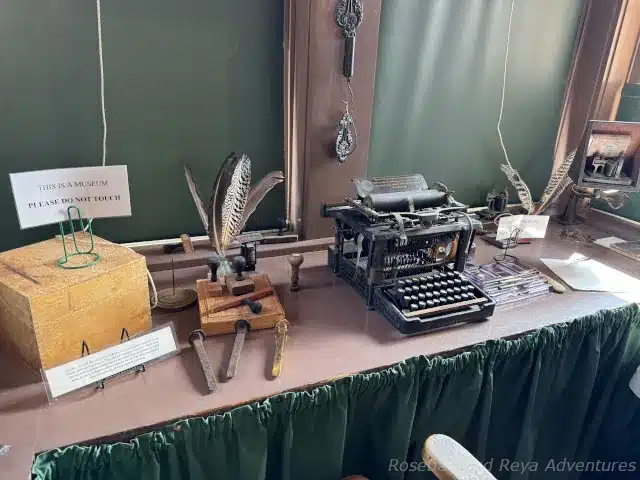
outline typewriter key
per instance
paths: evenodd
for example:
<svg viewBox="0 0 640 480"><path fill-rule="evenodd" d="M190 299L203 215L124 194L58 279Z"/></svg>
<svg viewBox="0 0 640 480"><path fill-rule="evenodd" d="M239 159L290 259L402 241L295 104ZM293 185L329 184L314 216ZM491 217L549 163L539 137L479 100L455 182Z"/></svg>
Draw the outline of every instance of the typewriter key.
<svg viewBox="0 0 640 480"><path fill-rule="evenodd" d="M396 283L396 287L399 289L404 289L406 285L404 280L398 280Z"/></svg>
<svg viewBox="0 0 640 480"><path fill-rule="evenodd" d="M405 296L403 297L402 298L402 307L406 309L411 302L411 297L409 296Z"/></svg>
<svg viewBox="0 0 640 480"><path fill-rule="evenodd" d="M413 286L413 282L412 279L405 279L405 285L409 287Z"/></svg>
<svg viewBox="0 0 640 480"><path fill-rule="evenodd" d="M456 286L460 286L462 283L462 282L459 278L455 278L457 279L454 279L454 283Z"/></svg>
<svg viewBox="0 0 640 480"><path fill-rule="evenodd" d="M418 296L419 300L425 300L426 298L425 294L423 293L419 293Z"/></svg>
<svg viewBox="0 0 640 480"><path fill-rule="evenodd" d="M427 293L429 290L429 286L426 284L424 284L420 286L420 291L423 293Z"/></svg>
<svg viewBox="0 0 640 480"><path fill-rule="evenodd" d="M468 291L469 287L466 285L462 285L460 288L461 291L466 292Z"/></svg>
<svg viewBox="0 0 640 480"><path fill-rule="evenodd" d="M455 294L453 297L456 302L460 302L462 300L461 295Z"/></svg>
<svg viewBox="0 0 640 480"><path fill-rule="evenodd" d="M442 289L438 292L440 292L440 296L444 296L445 297L447 296L447 292L446 289Z"/></svg>
<svg viewBox="0 0 640 480"><path fill-rule="evenodd" d="M419 309L418 304L414 303L413 302L410 306L410 310L413 311L415 311Z"/></svg>
<svg viewBox="0 0 640 480"><path fill-rule="evenodd" d="M452 279L455 278L455 273L451 272L447 272L447 274L446 274L448 279Z"/></svg>
<svg viewBox="0 0 640 480"><path fill-rule="evenodd" d="M417 302L419 300L417 296L418 295L411 295L410 297L412 302Z"/></svg>
<svg viewBox="0 0 640 480"><path fill-rule="evenodd" d="M405 289L403 288L398 288L397 290L397 294L400 296L404 296L405 294Z"/></svg>
<svg viewBox="0 0 640 480"><path fill-rule="evenodd" d="M419 308L421 309L425 309L427 307L427 303L424 301L420 301L418 304Z"/></svg>
<svg viewBox="0 0 640 480"><path fill-rule="evenodd" d="M455 299L451 296L447 296L447 302L450 303L454 303L455 301Z"/></svg>
<svg viewBox="0 0 640 480"><path fill-rule="evenodd" d="M427 300L426 303L427 308L431 308L434 307L434 301L432 300Z"/></svg>
<svg viewBox="0 0 640 480"><path fill-rule="evenodd" d="M454 288L447 288L446 291L448 295L453 295L455 293L453 289Z"/></svg>
<svg viewBox="0 0 640 480"><path fill-rule="evenodd" d="M420 288L419 285L414 284L412 287L412 293L414 294L418 294L416 293L420 292Z"/></svg>
<svg viewBox="0 0 640 480"><path fill-rule="evenodd" d="M441 283L438 281L436 281L433 283L433 287L436 289L440 289L441 287Z"/></svg>
<svg viewBox="0 0 640 480"><path fill-rule="evenodd" d="M431 292L426 292L425 295L426 299L429 299L427 300L434 298L434 294Z"/></svg>
<svg viewBox="0 0 640 480"><path fill-rule="evenodd" d="M467 294L465 293L461 293L460 296L463 301L467 300L469 299Z"/></svg>
<svg viewBox="0 0 640 480"><path fill-rule="evenodd" d="M470 298L471 299L476 298L475 292L471 289L469 289L467 293L467 294Z"/></svg>
<svg viewBox="0 0 640 480"><path fill-rule="evenodd" d="M434 306L438 306L442 304L442 303L439 298L434 298L432 301L434 305Z"/></svg>
<svg viewBox="0 0 640 480"><path fill-rule="evenodd" d="M449 287L453 287L455 284L453 280L449 280L448 279L447 284Z"/></svg>
<svg viewBox="0 0 640 480"><path fill-rule="evenodd" d="M461 288L456 286L456 287L453 288L454 293L456 294L460 294L462 292Z"/></svg>
<svg viewBox="0 0 640 480"><path fill-rule="evenodd" d="M439 273L437 272L435 272L432 277L434 281L439 281L441 277Z"/></svg>

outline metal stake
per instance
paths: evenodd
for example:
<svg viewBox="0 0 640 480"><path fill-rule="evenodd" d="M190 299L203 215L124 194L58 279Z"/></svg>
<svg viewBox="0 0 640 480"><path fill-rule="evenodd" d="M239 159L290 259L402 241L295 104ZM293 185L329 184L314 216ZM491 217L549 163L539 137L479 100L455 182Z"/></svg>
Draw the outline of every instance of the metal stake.
<svg viewBox="0 0 640 480"><path fill-rule="evenodd" d="M229 362L228 369L226 374L227 378L232 379L235 375L244 343L245 337L250 329L250 323L245 320L238 320L236 323L236 335L234 340L234 344Z"/></svg>
<svg viewBox="0 0 640 480"><path fill-rule="evenodd" d="M192 332L189 337L189 342L195 350L208 386L209 392L214 392L217 388L217 381L212 367L205 350L203 342L206 337L205 333L199 329Z"/></svg>
<svg viewBox="0 0 640 480"><path fill-rule="evenodd" d="M288 323L286 319L279 321L276 325L276 339L275 352L272 370L272 377L278 377L281 371L283 358L288 326Z"/></svg>

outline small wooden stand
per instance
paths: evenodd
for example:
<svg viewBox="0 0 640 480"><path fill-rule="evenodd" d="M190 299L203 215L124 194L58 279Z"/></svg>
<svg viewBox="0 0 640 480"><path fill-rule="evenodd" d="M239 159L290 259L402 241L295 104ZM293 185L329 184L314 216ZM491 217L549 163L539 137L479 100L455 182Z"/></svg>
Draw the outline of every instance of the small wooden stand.
<svg viewBox="0 0 640 480"><path fill-rule="evenodd" d="M240 320L247 320L251 326L251 330L273 328L281 320L285 319L284 309L275 294L257 300L262 304L262 311L258 314L253 314L248 306L243 305L218 312L212 312L214 305L235 298L229 291L224 289L221 296L212 296L209 287L210 282L205 279L197 280L196 286L200 316L201 328L208 335L235 333L236 323ZM272 287L267 275L262 273L250 276L254 283L256 291Z"/></svg>

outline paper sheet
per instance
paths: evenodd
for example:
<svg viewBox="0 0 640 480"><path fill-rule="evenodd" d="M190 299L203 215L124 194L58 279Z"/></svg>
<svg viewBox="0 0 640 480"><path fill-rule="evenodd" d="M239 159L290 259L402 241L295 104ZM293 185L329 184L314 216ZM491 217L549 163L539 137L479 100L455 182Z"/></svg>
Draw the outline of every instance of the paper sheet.
<svg viewBox="0 0 640 480"><path fill-rule="evenodd" d="M633 295L640 293L640 280L630 276L620 271L577 253L573 253L569 259L549 259L541 258L540 260L565 282L575 290L592 291L599 291L615 293L626 293Z"/></svg>
<svg viewBox="0 0 640 480"><path fill-rule="evenodd" d="M625 242L625 241L619 238L612 236L610 237L606 237L599 239L595 240L594 243L607 248L616 243L621 243Z"/></svg>

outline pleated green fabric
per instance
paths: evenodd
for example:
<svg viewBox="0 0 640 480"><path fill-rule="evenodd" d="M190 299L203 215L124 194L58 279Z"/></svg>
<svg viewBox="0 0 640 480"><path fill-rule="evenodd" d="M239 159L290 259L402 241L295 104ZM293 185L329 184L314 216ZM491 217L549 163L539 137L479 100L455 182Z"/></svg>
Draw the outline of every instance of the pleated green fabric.
<svg viewBox="0 0 640 480"><path fill-rule="evenodd" d="M640 472L640 401L628 387L629 378L640 364L640 309L635 305L604 311L564 324L546 327L516 339L489 341L450 357L415 357L376 372L350 376L307 391L286 393L221 414L180 421L127 442L86 446L73 446L41 453L35 460L32 471L34 480L92 480L115 479L158 480L206 479L287 480L339 479L350 474L360 474L372 479L411 479L433 478L419 462L422 443L432 433L444 433L459 441L489 467L498 479L554 478L547 469L550 461L637 461ZM585 473L573 471L556 474L555 478L578 478ZM514 462L528 463L528 471L505 471L518 466Z"/></svg>

